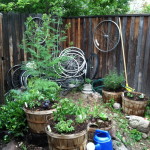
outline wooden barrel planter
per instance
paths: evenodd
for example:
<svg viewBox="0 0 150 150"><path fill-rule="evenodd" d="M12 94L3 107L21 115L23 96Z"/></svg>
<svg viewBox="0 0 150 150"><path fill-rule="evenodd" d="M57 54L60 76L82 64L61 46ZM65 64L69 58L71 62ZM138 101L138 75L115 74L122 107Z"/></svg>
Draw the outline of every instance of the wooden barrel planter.
<svg viewBox="0 0 150 150"><path fill-rule="evenodd" d="M93 142L93 138L94 136L95 130L100 129L100 130L109 131L111 135L112 125L112 120L111 123L109 127L102 128L98 128L95 124L89 123L88 125L88 129L87 127L88 131L88 142Z"/></svg>
<svg viewBox="0 0 150 150"><path fill-rule="evenodd" d="M102 96L104 103L109 103L110 101L110 99L114 99L115 102L122 104L122 96L121 98L122 92L111 92L103 90L102 91Z"/></svg>
<svg viewBox="0 0 150 150"><path fill-rule="evenodd" d="M51 132L50 133L46 127L47 138L48 137L49 150L84 150L86 149L87 139L87 130L85 130L81 132L73 134L59 134Z"/></svg>
<svg viewBox="0 0 150 150"><path fill-rule="evenodd" d="M144 116L144 115L146 108L146 107L148 103L148 101L138 101L132 100L124 96L124 92L122 95L122 106L123 112L129 115L131 115ZM135 93L139 93L137 92L132 92Z"/></svg>
<svg viewBox="0 0 150 150"><path fill-rule="evenodd" d="M31 132L36 133L45 133L45 126L47 125L48 121L48 119L52 118L52 114L54 110L55 112L55 109L40 111L33 111L23 108L24 112L25 111L28 124L29 128L30 128Z"/></svg>

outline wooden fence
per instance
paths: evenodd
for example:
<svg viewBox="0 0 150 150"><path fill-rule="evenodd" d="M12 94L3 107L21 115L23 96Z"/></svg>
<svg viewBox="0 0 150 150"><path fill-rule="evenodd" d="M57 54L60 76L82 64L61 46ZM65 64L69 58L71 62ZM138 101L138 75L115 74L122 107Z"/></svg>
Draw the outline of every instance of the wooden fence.
<svg viewBox="0 0 150 150"><path fill-rule="evenodd" d="M124 42L126 60L129 86L150 96L150 77L149 79L150 71L150 41L149 43L150 37L150 15L122 15L118 16L112 15L114 16L103 16L81 17L67 18L63 18L64 24L70 23L71 27L67 31L67 37L68 35L67 41L63 43L63 48L69 47L71 42L73 46L81 48L85 53L87 58L92 52L98 54L100 62L99 69L97 77L104 77L111 69L117 68L118 72L124 72L123 65L123 59L121 45L120 41L118 45L113 51L106 53L100 51L94 46L93 41L93 33L94 29L98 23L104 20L114 20L117 24L120 16L122 24L122 31ZM29 14L19 14L9 13L7 14L1 14L0 17L0 103L4 103L3 97L4 93L8 90L7 85L6 76L8 69L14 65L18 64L25 60L27 56L26 56L25 52L18 47L21 42L25 28L24 23ZM31 16L37 16L36 14Z"/></svg>

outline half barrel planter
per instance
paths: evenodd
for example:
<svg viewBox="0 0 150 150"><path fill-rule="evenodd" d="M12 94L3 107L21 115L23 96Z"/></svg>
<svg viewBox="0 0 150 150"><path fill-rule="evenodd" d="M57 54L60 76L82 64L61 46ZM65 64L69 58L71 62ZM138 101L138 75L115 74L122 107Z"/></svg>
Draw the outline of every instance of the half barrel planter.
<svg viewBox="0 0 150 150"><path fill-rule="evenodd" d="M31 132L36 133L45 133L45 128L49 121L48 120L52 118L53 111L55 111L55 109L48 110L38 111L29 110L25 108L22 109L25 111L28 124L29 128L30 128Z"/></svg>
<svg viewBox="0 0 150 150"><path fill-rule="evenodd" d="M88 142L93 142L93 139L95 131L98 129L106 131L108 131L111 135L112 131L112 120L111 123L108 127L100 128L97 126L96 128L96 126L94 127L92 126L96 124L90 123L88 125L88 129L87 127L88 131Z"/></svg>
<svg viewBox="0 0 150 150"><path fill-rule="evenodd" d="M144 114L146 109L147 103L148 105L148 100L140 101L138 101L132 100L124 96L124 93L122 93L122 106L123 112L129 115L144 116ZM131 92L134 93L140 94L142 93L136 92Z"/></svg>
<svg viewBox="0 0 150 150"><path fill-rule="evenodd" d="M87 139L87 130L84 130L78 133L72 134L59 134L48 131L47 126L46 129L45 128L47 134L49 147L49 150L84 150L86 149Z"/></svg>
<svg viewBox="0 0 150 150"><path fill-rule="evenodd" d="M121 96L123 92L112 92L104 90L102 90L102 96L104 103L110 103L110 99L114 99L115 102L118 103L122 104L122 97Z"/></svg>

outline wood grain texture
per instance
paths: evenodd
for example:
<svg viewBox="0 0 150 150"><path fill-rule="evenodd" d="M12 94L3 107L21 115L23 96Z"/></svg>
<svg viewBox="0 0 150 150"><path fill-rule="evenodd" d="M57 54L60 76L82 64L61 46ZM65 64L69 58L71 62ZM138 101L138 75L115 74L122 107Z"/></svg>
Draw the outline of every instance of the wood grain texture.
<svg viewBox="0 0 150 150"><path fill-rule="evenodd" d="M88 58L91 52L98 54L100 64L99 67L99 71L96 78L103 77L112 69L116 68L119 73L124 72L123 64L123 60L121 48L121 42L119 42L118 46L112 51L108 53L104 53L99 50L94 46L93 37L94 30L97 25L102 21L107 20L112 20L118 23L118 18L120 17L122 24L122 32L124 43L125 52L127 68L127 72L129 85L136 90L144 93L150 96L150 77L149 79L150 71L150 41L149 43L150 35L150 15L111 15L107 16L82 17L68 18L63 18L63 27L70 22L71 26L67 31L66 34L68 36L67 41L61 44L63 48L69 47L71 42L75 46L81 48L85 53L86 58ZM41 14L35 15L37 14L23 14L10 13L4 14L1 18L0 37L1 35L0 43L1 43L0 47L1 49L0 53L1 57L0 59L1 73L0 77L1 83L0 90L2 95L8 91L8 88L6 82L6 75L9 68L27 59L29 56L25 54L24 50L20 49L19 45L21 44L23 36L23 32L25 31L25 26L24 24L28 16L41 16ZM98 39L103 46L103 40L99 38ZM112 28L113 35L115 32ZM3 100L0 100L1 104Z"/></svg>

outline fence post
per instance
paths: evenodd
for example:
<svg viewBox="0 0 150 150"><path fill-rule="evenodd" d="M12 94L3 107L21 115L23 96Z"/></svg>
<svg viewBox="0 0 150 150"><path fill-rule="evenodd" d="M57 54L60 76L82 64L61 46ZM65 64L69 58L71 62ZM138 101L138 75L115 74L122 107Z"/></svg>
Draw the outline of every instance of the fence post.
<svg viewBox="0 0 150 150"><path fill-rule="evenodd" d="M3 19L2 21L3 17L3 15L4 14L0 13L0 104L3 104L4 102L4 76L3 61L3 36L2 23Z"/></svg>

